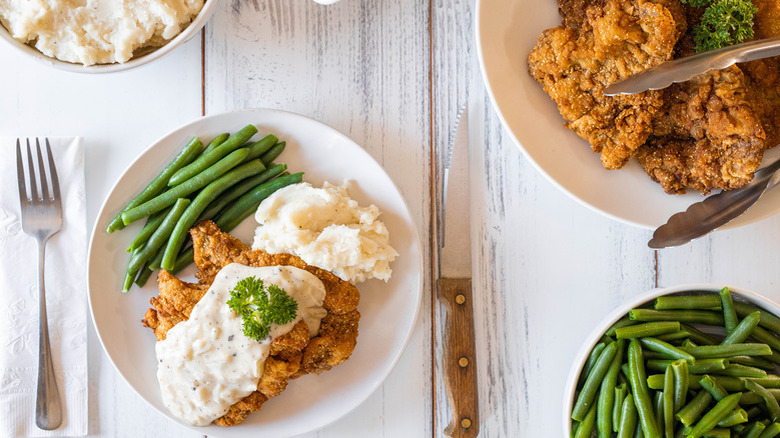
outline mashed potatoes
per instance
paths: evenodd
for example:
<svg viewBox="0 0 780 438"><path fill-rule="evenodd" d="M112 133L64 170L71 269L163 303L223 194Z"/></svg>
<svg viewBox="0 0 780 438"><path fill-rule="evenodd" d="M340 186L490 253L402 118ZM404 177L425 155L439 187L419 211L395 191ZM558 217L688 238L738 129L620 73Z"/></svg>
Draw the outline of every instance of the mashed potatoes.
<svg viewBox="0 0 780 438"><path fill-rule="evenodd" d="M181 32L202 9L205 0L0 0L0 20L13 37L23 43L31 43L44 54L65 61L87 65L102 63L121 63L130 60L135 50L148 46L161 46Z"/></svg>
<svg viewBox="0 0 780 438"><path fill-rule="evenodd" d="M299 256L307 263L330 271L345 281L362 282L372 277L387 281L391 275L389 264L398 254L389 244L389 235L385 224L377 219L381 212L374 204L366 208L359 207L356 201L348 197L346 183L342 186L335 186L325 182L323 188L315 188L307 183L294 184L279 190L261 203L255 217L260 226L256 230L253 249L260 249L270 253L289 253Z"/></svg>

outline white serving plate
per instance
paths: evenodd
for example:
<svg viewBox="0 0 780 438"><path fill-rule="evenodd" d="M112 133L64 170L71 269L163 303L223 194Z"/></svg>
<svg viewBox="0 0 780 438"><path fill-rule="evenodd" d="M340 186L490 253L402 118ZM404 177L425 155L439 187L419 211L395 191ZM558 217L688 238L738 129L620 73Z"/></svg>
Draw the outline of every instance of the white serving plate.
<svg viewBox="0 0 780 438"><path fill-rule="evenodd" d="M272 132L287 143L287 148L276 162L287 163L291 172L305 171L304 180L318 186L324 182L341 183L345 178L353 182L348 193L362 205L376 204L383 213L381 217L390 231L391 244L400 255L391 265L394 274L388 284L374 279L357 285L361 295L359 310L362 314L357 347L348 361L318 376L307 375L292 381L285 392L269 401L242 424L230 428L185 426L205 435L219 437L291 436L317 429L343 416L359 405L381 385L400 357L412 332L420 305L423 267L419 238L408 208L399 191L378 163L360 147L342 134L321 123L303 116L275 110L248 110L205 117L176 129L148 147L126 170L112 189L97 218L89 250L88 280L90 310L101 343L111 361L121 375L138 394L162 414L174 420L162 403L156 376L155 335L140 323L151 297L158 294L154 275L142 290L135 287L126 294L120 292L128 256L125 250L143 222L132 224L127 229L110 234L103 231L111 218L169 162L194 134L206 141L221 132L234 132L250 122L258 126L261 135ZM251 217L230 233L250 244L255 224ZM192 276L195 267L190 267L179 276Z"/></svg>
<svg viewBox="0 0 780 438"><path fill-rule="evenodd" d="M478 51L483 78L497 113L513 140L538 170L560 189L582 204L606 216L638 227L655 228L665 223L669 217L703 198L697 191L682 195L668 195L648 177L634 159L624 169L609 171L602 167L598 156L592 153L589 145L565 127L555 104L538 83L528 74L527 57L542 31L560 24L556 0L477 0L476 33ZM749 211L722 228L730 228L748 224L769 216L780 210L780 189L765 194ZM765 162L776 159L780 150L765 156Z"/></svg>

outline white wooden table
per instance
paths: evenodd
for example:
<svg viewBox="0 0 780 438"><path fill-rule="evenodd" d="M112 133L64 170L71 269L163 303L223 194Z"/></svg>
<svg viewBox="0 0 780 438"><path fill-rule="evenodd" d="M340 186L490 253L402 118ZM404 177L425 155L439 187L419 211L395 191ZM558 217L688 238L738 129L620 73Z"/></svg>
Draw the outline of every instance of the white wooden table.
<svg viewBox="0 0 780 438"><path fill-rule="evenodd" d="M473 245L475 299L482 430L484 437L560 437L564 382L575 354L592 326L616 305L650 288L684 282L711 282L745 287L777 299L780 215L737 230L720 232L682 248L657 252L645 247L651 233L606 219L572 201L536 172L502 129L482 87L473 45L473 0L345 0L329 8L303 0L224 0L203 33L159 62L134 71L102 76L63 73L25 59L5 44L0 46L0 136L80 135L86 138L88 215L90 227L105 196L119 174L150 142L177 126L205 114L252 107L284 109L314 117L347 134L383 164L408 201L425 242L426 279L435 274L431 254L435 204L430 200L438 183L438 166L457 107L471 99L483 141L472 148L472 219L480 240ZM308 437L438 437L449 419L440 363L443 313L430 292L429 279L420 319L406 353L385 384L353 413ZM200 437L161 416L143 402L114 371L90 327L90 437Z"/></svg>

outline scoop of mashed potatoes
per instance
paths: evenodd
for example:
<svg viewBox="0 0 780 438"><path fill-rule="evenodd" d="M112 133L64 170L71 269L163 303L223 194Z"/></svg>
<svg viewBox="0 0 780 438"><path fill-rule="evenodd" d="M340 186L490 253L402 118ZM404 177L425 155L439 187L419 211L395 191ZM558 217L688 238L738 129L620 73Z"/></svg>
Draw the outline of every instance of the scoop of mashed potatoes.
<svg viewBox="0 0 780 438"><path fill-rule="evenodd" d="M102 63L121 63L130 60L135 50L148 46L161 46L181 32L202 9L205 0L0 0L0 21L17 41L32 44L45 55L65 61L87 65Z"/></svg>
<svg viewBox="0 0 780 438"><path fill-rule="evenodd" d="M325 182L323 188L316 188L307 182L288 186L277 191L261 203L254 217L259 224L256 230L253 248L272 253L287 253L297 255L307 263L330 271L345 281L361 282L373 277L386 281L391 277L390 263L399 255L389 244L389 235L385 224L378 219L381 211L373 204L364 208L348 196L347 185L337 186Z"/></svg>

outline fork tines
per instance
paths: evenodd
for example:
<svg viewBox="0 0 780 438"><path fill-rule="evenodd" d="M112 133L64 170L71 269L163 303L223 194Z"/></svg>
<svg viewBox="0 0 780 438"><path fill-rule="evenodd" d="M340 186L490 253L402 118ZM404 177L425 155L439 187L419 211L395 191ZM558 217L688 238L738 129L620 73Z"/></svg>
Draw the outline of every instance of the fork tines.
<svg viewBox="0 0 780 438"><path fill-rule="evenodd" d="M37 179L36 174L30 140L26 139L27 153L28 180L30 187L29 196L28 194L24 174L25 176L20 140L18 138L16 143L18 184L20 199L22 202L26 201L31 204L48 204L53 203L58 206L60 202L60 192L56 168L53 158L48 138L45 138L46 150L48 165L48 173L46 170L41 150L40 140L35 138L38 173ZM38 178L42 189L38 191ZM46 180L48 174L50 182Z"/></svg>

